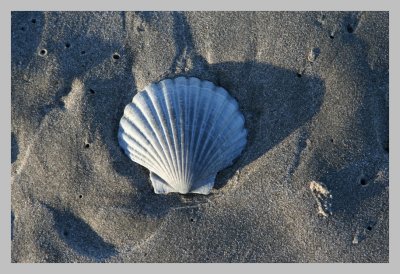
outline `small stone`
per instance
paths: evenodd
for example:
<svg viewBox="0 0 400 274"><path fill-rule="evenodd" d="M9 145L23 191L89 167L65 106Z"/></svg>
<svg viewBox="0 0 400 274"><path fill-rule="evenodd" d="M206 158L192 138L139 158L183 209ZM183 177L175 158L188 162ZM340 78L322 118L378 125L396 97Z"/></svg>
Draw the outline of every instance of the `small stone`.
<svg viewBox="0 0 400 274"><path fill-rule="evenodd" d="M318 56L320 52L320 49L318 48L313 48L309 53L307 58L310 63L311 61L311 63L315 61Z"/></svg>

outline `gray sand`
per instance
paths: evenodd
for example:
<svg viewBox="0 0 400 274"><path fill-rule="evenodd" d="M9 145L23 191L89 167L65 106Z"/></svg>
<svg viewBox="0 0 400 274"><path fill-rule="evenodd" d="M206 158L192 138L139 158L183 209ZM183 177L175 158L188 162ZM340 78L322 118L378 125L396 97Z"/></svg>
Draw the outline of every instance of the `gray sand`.
<svg viewBox="0 0 400 274"><path fill-rule="evenodd" d="M388 64L389 15L385 12L231 12L225 13L201 12L66 12L60 13L12 12L12 213L12 262L389 262L389 211ZM125 106L146 84L176 75L187 75L209 80L224 87L236 98L245 117L249 136L245 150L232 166L220 172L211 195L155 195L150 184L148 170L129 160L119 147L117 139L118 124Z"/></svg>

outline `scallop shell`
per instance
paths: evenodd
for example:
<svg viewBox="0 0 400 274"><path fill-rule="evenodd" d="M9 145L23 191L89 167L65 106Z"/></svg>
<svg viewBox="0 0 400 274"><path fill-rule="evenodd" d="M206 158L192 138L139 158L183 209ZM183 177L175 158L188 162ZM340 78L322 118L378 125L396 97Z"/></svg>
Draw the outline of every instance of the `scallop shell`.
<svg viewBox="0 0 400 274"><path fill-rule="evenodd" d="M131 160L145 167L150 170L150 178L156 194L165 194L171 192L209 194L213 186L217 172L231 165L233 160L240 155L246 144L247 131L244 127L244 116L240 113L236 100L230 96L224 88L216 86L212 83L194 78L179 77L174 79L167 79L149 85L142 91L135 95L131 103L126 106L120 124L118 135L119 144Z"/></svg>

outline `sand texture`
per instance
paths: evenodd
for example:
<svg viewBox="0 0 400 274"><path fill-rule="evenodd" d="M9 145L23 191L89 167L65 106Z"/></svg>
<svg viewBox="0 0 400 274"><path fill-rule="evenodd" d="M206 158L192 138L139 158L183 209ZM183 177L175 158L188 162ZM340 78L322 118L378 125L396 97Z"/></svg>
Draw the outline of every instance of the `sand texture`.
<svg viewBox="0 0 400 274"><path fill-rule="evenodd" d="M389 14L384 12L58 12L12 12L12 54L11 191L12 262L389 262L389 136L388 131L389 91ZM249 133L247 147L234 164L218 173L215 186L210 195L155 195L150 183L148 170L130 160L119 147L117 133L124 107L149 83L179 75L194 76L224 87L238 101Z"/></svg>

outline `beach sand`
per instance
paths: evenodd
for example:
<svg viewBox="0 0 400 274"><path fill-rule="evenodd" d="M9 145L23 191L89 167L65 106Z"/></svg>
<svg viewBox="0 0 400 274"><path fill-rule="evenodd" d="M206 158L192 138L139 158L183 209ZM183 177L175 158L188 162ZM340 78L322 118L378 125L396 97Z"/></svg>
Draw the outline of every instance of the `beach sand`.
<svg viewBox="0 0 400 274"><path fill-rule="evenodd" d="M389 258L389 58L389 12L12 12L12 51L11 192L12 262L388 262ZM229 167L218 173L211 195L158 195L153 192L147 169L131 161L119 147L117 134L124 107L149 83L181 75L194 76L224 87L238 102L248 130L248 143L241 156Z"/></svg>

